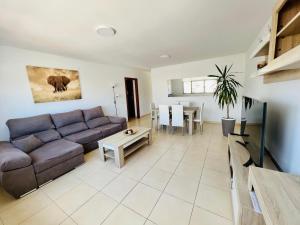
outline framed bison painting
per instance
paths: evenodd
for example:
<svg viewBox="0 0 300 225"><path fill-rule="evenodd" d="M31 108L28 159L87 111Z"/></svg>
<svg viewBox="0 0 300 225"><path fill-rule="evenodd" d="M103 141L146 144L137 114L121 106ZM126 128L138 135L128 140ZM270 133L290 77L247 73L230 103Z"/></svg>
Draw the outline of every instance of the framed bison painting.
<svg viewBox="0 0 300 225"><path fill-rule="evenodd" d="M53 102L70 100L81 99L81 90L80 85L79 74L77 70L58 69L54 68L50 68L31 66L26 66L28 77L30 84L33 97L35 103Z"/></svg>

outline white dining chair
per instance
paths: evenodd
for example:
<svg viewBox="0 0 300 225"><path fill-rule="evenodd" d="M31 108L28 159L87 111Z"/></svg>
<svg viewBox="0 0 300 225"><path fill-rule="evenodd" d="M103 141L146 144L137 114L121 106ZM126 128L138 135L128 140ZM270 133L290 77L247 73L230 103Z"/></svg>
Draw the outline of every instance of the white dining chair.
<svg viewBox="0 0 300 225"><path fill-rule="evenodd" d="M172 105L172 128L174 132L174 128L181 127L182 129L183 135L184 133L184 129L186 124L185 121L184 116L183 105Z"/></svg>
<svg viewBox="0 0 300 225"><path fill-rule="evenodd" d="M202 132L203 134L203 128L204 124L203 117L204 103L202 103L202 104L198 111L197 112L196 118L193 121L195 125L196 123L196 128L198 123L199 125L201 134Z"/></svg>
<svg viewBox="0 0 300 225"><path fill-rule="evenodd" d="M159 105L159 125L162 126L166 126L167 128L168 129L170 125L170 117L169 106L167 105Z"/></svg>

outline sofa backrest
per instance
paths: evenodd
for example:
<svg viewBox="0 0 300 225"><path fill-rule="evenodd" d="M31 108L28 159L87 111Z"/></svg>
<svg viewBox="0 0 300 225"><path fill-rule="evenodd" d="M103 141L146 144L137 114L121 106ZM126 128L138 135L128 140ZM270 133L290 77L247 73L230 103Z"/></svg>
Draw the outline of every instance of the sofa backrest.
<svg viewBox="0 0 300 225"><path fill-rule="evenodd" d="M81 110L80 110L69 111L71 112L52 114L51 117L55 126L57 130L63 137L69 135L82 131L87 130L88 128L84 121L84 118Z"/></svg>
<svg viewBox="0 0 300 225"><path fill-rule="evenodd" d="M111 123L108 117L105 117L101 106L100 106L89 109L83 110L82 110L84 117L84 119L87 125L90 129L105 125Z"/></svg>
<svg viewBox="0 0 300 225"><path fill-rule="evenodd" d="M48 142L50 138L51 139L60 139L60 135L53 129L55 128L50 116L50 114L42 114L44 115L40 115L31 117L23 118L11 119L6 122L6 124L9 130L10 134L10 139L13 140L27 136L33 134L39 138L44 142Z"/></svg>

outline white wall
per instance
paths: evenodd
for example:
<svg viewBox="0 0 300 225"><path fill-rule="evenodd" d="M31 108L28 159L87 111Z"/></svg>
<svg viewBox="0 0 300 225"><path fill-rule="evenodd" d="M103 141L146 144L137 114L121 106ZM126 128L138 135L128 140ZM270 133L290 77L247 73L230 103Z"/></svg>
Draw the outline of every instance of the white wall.
<svg viewBox="0 0 300 225"><path fill-rule="evenodd" d="M210 121L219 122L221 118L226 114L220 110L212 95L203 96L183 97L168 97L168 86L167 81L170 79L189 78L193 77L206 76L210 74L217 74L217 70L215 64L222 66L234 64L232 71L241 73L237 74L237 78L242 84L244 83L245 61L245 54L237 54L228 56L215 58L204 60L191 62L156 68L151 70L152 84L153 102L156 104L170 104L175 103L178 101L188 101L192 102L196 106L200 106L204 101L205 105L205 108L203 116L205 121ZM240 98L239 103L233 110L231 108L231 116L239 120L241 115ZM243 88L239 88L239 94L241 98L243 92Z"/></svg>
<svg viewBox="0 0 300 225"><path fill-rule="evenodd" d="M300 96L300 80L298 80L268 84L263 84L263 77L253 78L249 77L255 71L256 63L261 61L263 58L251 60L249 58L251 48L246 56L246 78L245 95L259 99L267 102L268 106L267 121L267 125L266 144L272 155L280 166L284 171L296 174L300 174L300 112L300 106L299 102Z"/></svg>
<svg viewBox="0 0 300 225"><path fill-rule="evenodd" d="M140 110L142 115L149 113L149 105L151 102L151 82L150 73L147 71L129 68L99 64L85 61L32 51L3 46L0 46L0 116L0 140L8 140L8 130L5 123L9 118L25 117L45 113L49 113L64 112L75 109L80 109L92 107L99 105L103 106L104 112L108 115L114 115L115 113L113 102L112 84L117 83L116 93L121 95L118 101L118 107L119 115L123 116L127 116L125 89L124 77L131 77L138 78L139 84ZM26 71L26 65L72 69L78 69L81 83L82 99L80 100L34 104Z"/></svg>

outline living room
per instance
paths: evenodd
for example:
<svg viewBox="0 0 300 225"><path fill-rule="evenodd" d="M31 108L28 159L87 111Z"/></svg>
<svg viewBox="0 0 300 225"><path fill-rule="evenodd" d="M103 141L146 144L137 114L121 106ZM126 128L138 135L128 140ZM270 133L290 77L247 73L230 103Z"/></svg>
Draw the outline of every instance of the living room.
<svg viewBox="0 0 300 225"><path fill-rule="evenodd" d="M296 0L282 0L248 1L231 0L225 2L204 0L172 1L82 1L31 1L0 0L0 114L0 225L25 224L183 225L238 224L300 224L299 202L300 172L298 126L299 122L300 52L300 3Z"/></svg>

